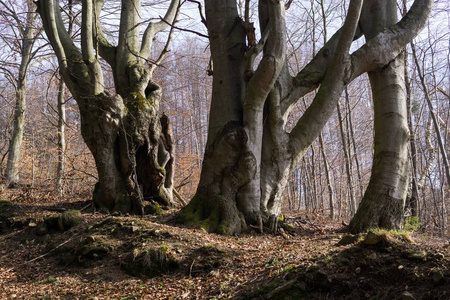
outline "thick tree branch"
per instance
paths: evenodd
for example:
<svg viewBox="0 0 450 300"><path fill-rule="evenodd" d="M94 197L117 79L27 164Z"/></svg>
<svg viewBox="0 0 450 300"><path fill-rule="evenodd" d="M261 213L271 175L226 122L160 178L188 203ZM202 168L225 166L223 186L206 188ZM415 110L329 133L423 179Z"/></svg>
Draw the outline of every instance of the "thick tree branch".
<svg viewBox="0 0 450 300"><path fill-rule="evenodd" d="M143 36L141 49L140 52L140 56L147 58L150 54L152 41L155 35L159 32L167 28L173 21L179 9L180 4L180 0L172 0L170 5L164 17L158 22L150 22L145 31Z"/></svg>
<svg viewBox="0 0 450 300"><path fill-rule="evenodd" d="M409 11L402 20L393 26L387 28L351 55L352 67L352 71L348 79L348 83L364 73L378 68L386 64L394 59L414 37L418 34L425 24L431 12L434 0L416 0ZM291 108L300 98L309 93L318 87L323 79L328 66L333 58L335 49L341 30L338 30L333 36L317 54L311 62L303 69L298 73L294 80L294 84L286 97L282 100L281 107L284 118L288 114ZM361 37L361 32L358 30L355 35L355 39Z"/></svg>
<svg viewBox="0 0 450 300"><path fill-rule="evenodd" d="M46 33L54 50L60 64L61 68L67 68L67 59L65 50L63 44L64 37L64 33L60 33L58 29L57 19L58 19L56 12L59 12L59 8L58 1L52 0L41 0L36 2L38 7L38 10L41 16Z"/></svg>
<svg viewBox="0 0 450 300"><path fill-rule="evenodd" d="M349 51L354 36L356 31L362 6L362 0L351 0L349 6L348 13L344 23L333 60L328 68L324 79L315 97L313 102L298 122L290 134L290 144L294 153L294 166L301 155L314 140L321 131L323 127L333 112L342 91L345 86L350 66Z"/></svg>
<svg viewBox="0 0 450 300"><path fill-rule="evenodd" d="M432 10L434 0L416 0L407 14L395 25L387 28L373 38L366 42L366 44L352 54L351 58L353 71L349 80L350 81L364 73L381 68L394 59L402 52L408 43L412 41L415 36L420 32L425 25Z"/></svg>
<svg viewBox="0 0 450 300"><path fill-rule="evenodd" d="M116 52L117 47L114 46L109 43L103 32L100 21L100 13L103 7L105 0L96 0L94 24L95 28L94 33L94 40L98 43L98 47L99 55L113 68L115 64Z"/></svg>
<svg viewBox="0 0 450 300"><path fill-rule="evenodd" d="M90 64L94 62L95 58L94 53L94 44L93 39L94 35L93 28L93 4L91 0L82 0L82 13L81 36L81 47L83 59L86 63Z"/></svg>
<svg viewBox="0 0 450 300"><path fill-rule="evenodd" d="M293 84L286 96L282 99L281 106L283 117L286 118L295 103L302 97L311 92L315 89L318 88L325 75L327 69L335 54L336 49L341 33L342 29L340 29L332 36L314 57L293 79ZM358 29L353 39L354 41L362 36L362 32Z"/></svg>
<svg viewBox="0 0 450 300"><path fill-rule="evenodd" d="M177 20L181 5L181 3L177 8L175 16L174 16L172 25L170 29L169 35L168 35L166 43L163 50L161 52L159 57L158 58L152 66L151 69L151 73L156 67L157 65L158 67L163 60L165 56L165 54L169 52L169 48L172 38L175 27L173 26Z"/></svg>
<svg viewBox="0 0 450 300"><path fill-rule="evenodd" d="M139 59L139 26L135 25L140 23L140 6L138 0L123 0L121 6L121 12L118 43L117 50L117 57L116 62L118 69L116 70L120 73L126 72L127 67L130 65L134 65Z"/></svg>
<svg viewBox="0 0 450 300"><path fill-rule="evenodd" d="M266 99L280 73L284 63L286 49L285 18L285 14L284 5L279 1L274 1L275 3L271 1L267 1L268 15L268 25L264 30L268 35L267 40L264 46L264 52L263 57L254 74L250 80L247 87L244 103L244 107L250 107L254 110L258 111L262 111L263 106ZM244 123L246 118L244 113Z"/></svg>

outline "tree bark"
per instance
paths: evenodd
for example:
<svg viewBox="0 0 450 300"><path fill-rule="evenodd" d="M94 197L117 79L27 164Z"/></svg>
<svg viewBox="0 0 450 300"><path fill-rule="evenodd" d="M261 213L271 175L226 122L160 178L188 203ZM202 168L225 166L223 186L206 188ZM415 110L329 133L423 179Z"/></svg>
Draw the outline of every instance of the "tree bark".
<svg viewBox="0 0 450 300"><path fill-rule="evenodd" d="M374 105L374 129L375 133L374 142L374 154L371 178L359 208L349 225L350 231L354 233L363 232L370 228L402 229L404 206L409 183L408 144L409 136L406 102L406 92L404 74L404 62L403 53L382 68L368 73L371 86ZM362 29L368 41L387 26L391 26L397 22L397 16L396 1L391 0L367 1L363 7L361 22Z"/></svg>
<svg viewBox="0 0 450 300"><path fill-rule="evenodd" d="M64 80L60 79L58 90L57 106L58 110L58 145L57 143L58 158L57 169L56 186L59 196L62 196L64 193L64 184L66 152L65 127L66 121L65 94L65 87Z"/></svg>
<svg viewBox="0 0 450 300"><path fill-rule="evenodd" d="M143 200L152 200L164 205L171 205L173 201L173 185L174 147L171 126L167 116L159 117L159 108L162 92L161 87L151 80L153 68L144 67L155 34L164 29L174 18L179 4L179 0L173 0L163 20L156 23L149 23L144 33L141 46L139 44L140 2L136 0L123 0L122 4L118 45L113 47L102 34L99 17L104 1L82 1L81 34L81 49L77 48L72 39L65 29L57 0L41 0L37 3L46 33L59 61L61 75L76 101L80 110L81 120L81 133L95 160L99 180L94 189L93 198L96 207L105 208L111 211L143 213ZM110 95L104 89L103 72L95 50L111 65L115 83L116 94Z"/></svg>
<svg viewBox="0 0 450 300"><path fill-rule="evenodd" d="M260 28L263 33L260 44L245 46L245 24L238 16L236 1L206 1L206 14L211 46L212 59L214 63L213 95L208 139L200 183L196 194L189 204L181 211L178 218L180 222L202 226L205 230L228 234L240 233L249 224L255 224L262 220L269 228L274 229L281 210L281 197L291 171L325 123L325 118L320 119L318 128L305 140L291 134L294 138L285 132L281 101L288 90L283 86L285 82L292 82L284 62L285 50L284 4L280 1L259 1ZM353 39L359 15L360 1L354 1L348 20L344 26L344 33L337 49L337 57L329 68L338 76L327 75L317 96L324 101L330 97L335 100L344 86L343 79L345 70L348 65L348 49ZM248 62L260 45L263 50L263 57L256 70L248 67L254 65ZM331 114L332 109L328 109L327 113Z"/></svg>
<svg viewBox="0 0 450 300"><path fill-rule="evenodd" d="M276 228L276 221L281 209L282 194L289 176L332 114L341 93L348 83L365 72L376 70L397 57L424 25L432 6L433 0L417 0L408 13L398 24L384 30L351 55L348 52L353 39L359 35L356 30L362 1L350 1L348 15L342 28L332 37L307 66L294 77L290 75L284 62L285 48L284 6L281 1L261 0L258 5L260 26L262 34L260 41L246 45L245 40L249 23L239 18L236 1L230 0L218 1L206 0L206 21L208 29L213 66L213 90L208 138L199 186L193 200L179 213L178 220L183 223L226 234L234 234L246 229L248 224L264 224L271 229ZM314 90L321 85L312 103L298 121L290 133L285 131L286 120L290 110L301 97ZM254 71L254 59L261 50L264 55Z"/></svg>
<svg viewBox="0 0 450 300"><path fill-rule="evenodd" d="M329 165L328 159L326 153L325 145L323 140L323 136L321 133L319 136L320 148L322 156L324 163L324 167L328 192L329 198L329 206L330 212L329 216L331 220L335 218L335 214L334 201L335 203L334 191L331 178L331 171Z"/></svg>
<svg viewBox="0 0 450 300"><path fill-rule="evenodd" d="M410 154L411 168L411 189L409 197L407 200L407 207L409 207L411 211L411 217L420 216L420 204L418 180L417 161L417 156L416 139L415 135L412 115L413 113L412 109L411 88L409 77L406 66L408 65L408 56L405 52L405 81L407 105L408 121L408 125L410 133L409 148ZM403 4L406 6L406 3ZM406 0L403 1L406 2Z"/></svg>
<svg viewBox="0 0 450 300"><path fill-rule="evenodd" d="M32 10L33 3L31 1L27 1L27 7L28 9L25 24L22 24L14 12L13 18L16 19L21 38L22 38L20 47L21 59L17 81L16 90L16 98L14 118L14 124L13 131L9 146L6 172L5 176L6 178L7 186L13 186L19 183L19 175L21 151L25 121L25 117L27 90L27 75L30 63L33 55L32 50L35 39L35 30L34 26L35 22L35 16Z"/></svg>
<svg viewBox="0 0 450 300"><path fill-rule="evenodd" d="M348 142L350 142L346 140L343 118L339 101L337 104L337 109L340 128L340 133L344 155L345 166L347 181L349 192L350 216L353 216L356 212L356 204L352 174L352 167L349 150ZM347 91L346 94L347 96Z"/></svg>

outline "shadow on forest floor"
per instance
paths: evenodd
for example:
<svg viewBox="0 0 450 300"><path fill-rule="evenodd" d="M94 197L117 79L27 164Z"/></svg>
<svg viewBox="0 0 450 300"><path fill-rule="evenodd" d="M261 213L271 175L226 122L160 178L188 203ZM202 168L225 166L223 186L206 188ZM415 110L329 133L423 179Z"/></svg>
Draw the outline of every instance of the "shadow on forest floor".
<svg viewBox="0 0 450 300"><path fill-rule="evenodd" d="M363 237L343 235L341 225L322 222L298 222L292 224L294 230L289 234L277 235L261 234L251 231L236 237L227 237L206 233L198 229L180 227L170 223L177 211L169 211L159 217L112 216L93 212L89 207L89 202L75 199L65 202L36 201L32 203L16 198L13 202L0 201L0 298L37 299L173 299L444 299L450 298L450 254L448 245L443 240L430 238L423 235L413 237L415 242L391 235L374 245L368 245ZM70 227L49 227L48 219L74 209L82 210L78 222ZM291 220L304 220L297 214Z"/></svg>

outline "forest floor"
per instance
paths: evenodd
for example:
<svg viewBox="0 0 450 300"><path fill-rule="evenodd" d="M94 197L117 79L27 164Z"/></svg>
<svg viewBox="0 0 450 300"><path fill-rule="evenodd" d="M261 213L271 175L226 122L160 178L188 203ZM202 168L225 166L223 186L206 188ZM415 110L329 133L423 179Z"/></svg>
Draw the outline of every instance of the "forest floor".
<svg viewBox="0 0 450 300"><path fill-rule="evenodd" d="M409 236L392 233L382 233L358 236L347 235L342 224L323 219L307 217L303 212L285 216L285 231L276 235L254 231L233 237L209 234L199 229L182 227L174 223L176 211L165 211L161 216L114 216L93 211L87 195L61 201L47 193L21 189L4 191L0 196L0 280L0 299L301 299L450 299L450 250L448 238L439 238L424 234L413 233ZM74 213L73 209L80 210L82 214ZM76 217L68 220L71 213Z"/></svg>

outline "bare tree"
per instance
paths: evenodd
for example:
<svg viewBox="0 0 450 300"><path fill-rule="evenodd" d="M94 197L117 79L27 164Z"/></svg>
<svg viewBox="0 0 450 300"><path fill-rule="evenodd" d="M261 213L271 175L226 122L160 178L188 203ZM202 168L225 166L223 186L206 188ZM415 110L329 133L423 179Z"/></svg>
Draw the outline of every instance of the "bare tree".
<svg viewBox="0 0 450 300"><path fill-rule="evenodd" d="M32 59L36 52L33 52L33 46L40 31L36 27L36 19L37 15L34 12L34 5L32 0L21 2L0 1L1 7L0 15L9 26L9 30L14 31L14 40L8 42L18 47L15 50L20 54L20 62L18 66L18 74L15 81L15 89L16 95L14 119L14 125L8 151L8 155L7 166L5 174L6 180L8 186L13 186L19 183L19 174L22 144L25 120L25 115L27 92L27 84L28 72ZM21 17L20 9L24 9L25 15L25 19ZM0 67L4 72L11 72L8 68ZM24 4L26 7L19 7Z"/></svg>
<svg viewBox="0 0 450 300"><path fill-rule="evenodd" d="M406 103L406 89L404 79L404 61L403 54L400 55L380 69L368 73L371 85L374 104L374 129L375 133L374 142L374 155L371 179L358 209L349 226L350 232L361 232L371 228L379 228L398 229L402 228L404 205L407 193L409 182L408 143L409 137ZM384 28L397 23L397 1L387 0L366 2L364 6L361 21L361 25L367 40L374 38Z"/></svg>
<svg viewBox="0 0 450 300"><path fill-rule="evenodd" d="M304 155L307 148L319 134L333 111L341 93L347 84L363 73L376 70L397 57L408 43L423 27L430 12L433 1L417 0L407 15L397 24L385 29L352 54L348 53L358 24L361 1L351 1L344 27L333 36L308 65L293 78L289 73L285 63L286 43L284 5L283 1L260 0L258 5L259 19L262 35L259 42L253 39L254 34L248 31L250 20L239 17L236 1L226 0L220 2L206 0L205 5L213 65L213 88L208 138L200 182L195 196L179 215L179 221L202 226L206 230L229 234L241 232L249 224L266 223L271 229L276 229L276 221L281 209L281 197L290 174ZM287 116L295 103L303 96L315 90L320 85L319 89L312 103L290 132L285 131ZM255 57L262 51L262 58L254 69Z"/></svg>
<svg viewBox="0 0 450 300"><path fill-rule="evenodd" d="M141 20L141 5L139 0L121 0L119 32L116 45L111 44L104 33L100 20L105 1L101 0L94 1L86 0L81 1L80 41L79 48L65 27L58 0L38 0L37 5L49 41L57 56L62 77L77 103L81 113L81 131L84 139L94 157L98 174L98 182L95 188L93 198L97 207L107 209L111 211L143 213L143 199L152 199L166 205L172 204L174 148L170 122L166 116L159 117L159 108L162 92L160 86L152 80L152 74L162 57L153 63L148 60L155 35L169 26L174 19L180 2L173 0L164 17L155 23ZM110 67L114 78L115 90L111 93L105 89L101 56ZM140 27L147 23L140 42Z"/></svg>
<svg viewBox="0 0 450 300"><path fill-rule="evenodd" d="M66 124L65 91L65 86L64 81L60 78L58 88L57 104L58 112L58 124L57 128L58 138L58 145L57 149L58 153L58 159L56 175L56 180L55 184L59 195L62 196L64 192L63 186L64 184L64 178L66 166L66 147L65 128Z"/></svg>

